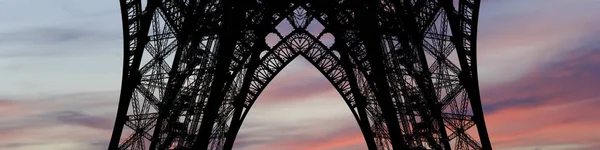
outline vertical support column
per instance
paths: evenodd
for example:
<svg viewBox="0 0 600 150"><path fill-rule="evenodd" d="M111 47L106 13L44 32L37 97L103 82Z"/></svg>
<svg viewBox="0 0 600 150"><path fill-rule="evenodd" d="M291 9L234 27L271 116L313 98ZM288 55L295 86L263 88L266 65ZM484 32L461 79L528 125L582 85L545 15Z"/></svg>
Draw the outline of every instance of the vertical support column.
<svg viewBox="0 0 600 150"><path fill-rule="evenodd" d="M473 120L476 125L482 146L482 150L492 150L491 144L485 123L483 110L478 87L476 81L472 81L478 78L473 76L476 76L471 69L477 69L471 67L467 59L466 50L464 46L463 39L465 39L463 32L463 29L461 25L461 16L458 15L451 1L443 0L438 0L438 2L443 8L446 11L452 34L451 40L455 46L459 61L462 71L459 77L460 83L464 86L467 91L468 95L474 115ZM477 48L475 47L471 47L473 51ZM477 64L473 60L472 64ZM474 3L479 5L479 2ZM476 31L476 28L471 29ZM472 12L476 14L478 12Z"/></svg>
<svg viewBox="0 0 600 150"><path fill-rule="evenodd" d="M340 57L340 64L345 71L349 79L352 92L355 98L356 104L357 109L360 120L357 120L368 148L370 150L376 150L379 148L375 142L374 134L366 112L366 97L362 93L357 81L356 76L353 71L353 65L350 61L350 49L345 45L344 36L344 31L342 30L342 26L339 21L336 17L328 17L329 25L325 30L330 30L335 37L335 41L333 47L339 51ZM316 8L330 16L335 16L332 10L326 9L327 4L319 3L321 8Z"/></svg>
<svg viewBox="0 0 600 150"><path fill-rule="evenodd" d="M231 150L238 133L243 122L242 114L244 106L245 101L250 90L250 86L254 76L255 71L261 63L260 54L265 47L269 48L268 47L265 40L257 41L257 45L253 49L251 53L250 60L247 70L244 76L242 85L241 90L235 98L234 103L234 112L229 129L226 135L226 139L223 150ZM263 32L259 32L258 39L265 39L267 35Z"/></svg>
<svg viewBox="0 0 600 150"><path fill-rule="evenodd" d="M141 76L138 70L140 66L142 56L146 45L149 41L148 35L153 15L160 2L154 0L150 0L147 5L144 12L140 17L139 31L136 38L138 42L134 51L133 56L130 56L130 52L128 48L124 48L124 61L123 80L122 82L118 108L115 122L108 149L111 150L117 150L119 146L120 138L125 124L128 119L127 113L134 89L140 84ZM121 0L120 3L122 9L123 25L125 29L124 32L129 30L128 17L128 13L126 0ZM128 45L129 41L128 37L124 37L125 44ZM124 35L128 35L130 33L124 33ZM130 62L131 57L134 59Z"/></svg>
<svg viewBox="0 0 600 150"><path fill-rule="evenodd" d="M207 149L209 145L216 117L218 115L218 111L224 99L224 84L227 82L229 74L229 68L235 47L236 47L237 41L241 35L241 26L244 24L237 22L243 19L241 10L236 7L235 1L222 1L223 12L223 28L220 29L219 39L219 46L217 52L217 62L214 76L210 91L211 90L207 104L204 110L204 114L201 123L197 138L192 149Z"/></svg>
<svg viewBox="0 0 600 150"><path fill-rule="evenodd" d="M440 136L441 144L444 149L451 149L449 138L447 133L442 115L442 106L439 102L435 94L435 88L432 81L431 76L432 76L426 59L425 53L422 42L424 34L419 32L418 23L416 20L418 14L414 14L413 8L411 1L404 1L404 3L395 2L394 4L397 9L400 13L402 20L403 25L401 30L403 35L397 35L402 37L408 42L413 44L403 43L406 48L413 48L409 51L416 51L417 55L415 58L419 62L409 62L412 63L418 63L421 68L421 74L416 76L415 79L417 83L423 97L426 101L426 107L430 110L432 118L427 119L435 120ZM430 128L434 128L434 124L430 124ZM412 64L410 67L412 68Z"/></svg>
<svg viewBox="0 0 600 150"><path fill-rule="evenodd" d="M173 139L174 138L172 128L181 113L182 109L175 105L176 102L180 96L179 94L187 77L188 77L192 68L190 68L189 64L182 64L188 61L181 61L183 60L190 59L190 48L194 47L198 44L197 42L189 44L190 42L197 41L196 36L201 36L203 35L193 31L198 27L197 21L192 18L198 18L198 15L203 15L201 10L199 14L195 14L193 8L185 11L186 20L183 23L181 31L177 31L177 49L175 53L171 69L169 73L169 78L163 99L162 103L159 108L158 113L159 115L155 126L153 135L149 149L154 150L158 145L158 149L166 149L170 146ZM196 6L196 1L190 1L189 6ZM162 138L163 134L168 134L165 140L161 143ZM166 131L163 130L163 123L166 123ZM188 56L182 56L185 50ZM183 66L184 70L180 70ZM184 73L180 72L184 71Z"/></svg>
<svg viewBox="0 0 600 150"><path fill-rule="evenodd" d="M250 65L244 77L244 79L240 93L235 97L234 104L234 113L232 118L230 127L226 135L226 139L223 150L231 150L240 128L243 121L241 117L243 110L244 106L244 102L246 99L247 94L249 90L250 83L252 79L254 73L257 68L260 61L259 57L260 51L258 52L253 52L252 57L251 55Z"/></svg>
<svg viewBox="0 0 600 150"><path fill-rule="evenodd" d="M383 61L384 58L382 53L381 38L381 34L378 30L377 22L375 14L367 9L366 6L372 9L377 6L371 4L371 2L364 0L357 0L354 8L356 15L356 24L359 30L359 36L364 43L367 53L368 60L371 65L371 70L370 79L375 82L375 87L374 87L378 102L383 112L386 122L390 139L393 149L400 149L398 150L409 149L404 139L399 123L398 119L390 94L389 85L385 73Z"/></svg>
<svg viewBox="0 0 600 150"><path fill-rule="evenodd" d="M340 64L344 70L350 82L351 89L356 101L357 109L360 120L357 120L366 142L367 146L369 150L377 150L377 146L375 142L372 130L370 125L369 118L366 112L366 100L365 96L361 92L359 86L358 87L356 76L353 71L353 65L350 61L349 55L347 51L348 49L343 43L343 42L339 36L335 38L335 47L340 54ZM336 32L339 33L341 32Z"/></svg>

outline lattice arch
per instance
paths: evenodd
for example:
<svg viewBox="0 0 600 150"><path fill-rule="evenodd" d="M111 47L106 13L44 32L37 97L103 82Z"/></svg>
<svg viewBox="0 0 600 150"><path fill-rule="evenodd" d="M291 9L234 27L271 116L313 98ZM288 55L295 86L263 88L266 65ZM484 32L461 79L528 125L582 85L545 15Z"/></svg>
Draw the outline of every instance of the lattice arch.
<svg viewBox="0 0 600 150"><path fill-rule="evenodd" d="M349 59L343 63L339 52L319 40L328 33L322 31L316 35L309 33L308 29L311 23L319 24L319 22L314 22L312 16L301 7L297 7L287 18L293 30L284 37L278 30L273 33L281 38L270 50L263 52L260 57L260 62L255 70L246 96L238 95L237 96L245 97L242 113L239 118L232 117L233 120L224 120L220 122L222 127L229 126L229 130L233 129L237 131L229 134L236 134L239 128L250 108L264 89L283 68L298 56L304 57L326 77L338 92L347 104L358 123L362 125L363 134L367 134L366 139L373 144L377 141L377 145L389 147L389 139L384 136L384 128L383 121L372 115L380 116L382 112L378 108L377 104L372 100L367 104L366 95L374 95L368 81L365 76ZM228 92L242 94L237 91L242 91L241 83L237 83L240 85L232 85ZM219 113L224 118L234 111L230 108L224 107L220 110L227 110ZM233 139L213 139L213 147L218 147L224 141ZM244 77L248 70L244 70L237 74L240 78ZM363 101L364 105L360 108L357 108L357 101ZM365 105L371 105L365 113ZM228 132L215 132L212 134L222 134ZM363 111L362 118L359 114L359 109ZM353 93L353 88L356 90L361 92ZM226 136L212 135L215 137L224 137ZM379 132L379 136L372 135ZM235 95L237 94L225 94L228 95ZM348 64L344 67L342 64ZM231 124L237 124L232 127Z"/></svg>
<svg viewBox="0 0 600 150"><path fill-rule="evenodd" d="M109 149L231 149L243 119L258 96L275 75L296 57L303 56L317 68L333 85L349 106L362 131L369 149L491 149L479 96L476 65L476 41L477 19L480 0L458 0L458 10L449 0L408 0L404 1L384 0L231 0L120 0L124 35L124 53L122 89L114 128ZM288 21L293 30L283 35L274 28L284 20ZM307 30L311 22L319 22L325 29L317 34ZM264 42L268 34L274 35L282 40L271 46ZM333 36L334 44L328 45L320 41L322 36ZM128 130L134 132L121 140L123 132ZM471 127L476 127L478 135L471 136L472 132Z"/></svg>

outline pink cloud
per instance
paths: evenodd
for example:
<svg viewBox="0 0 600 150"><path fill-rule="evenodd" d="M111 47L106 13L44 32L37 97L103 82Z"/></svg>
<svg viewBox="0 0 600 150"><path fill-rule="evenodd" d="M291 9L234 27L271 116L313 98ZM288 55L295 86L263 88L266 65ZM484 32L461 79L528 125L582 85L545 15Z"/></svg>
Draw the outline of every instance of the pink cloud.
<svg viewBox="0 0 600 150"><path fill-rule="evenodd" d="M600 93L598 93L600 77L600 63L598 58L600 55L594 47L583 47L586 49L579 50L561 61L547 64L529 73L522 79L495 87L482 89L484 106L487 110L486 121L493 145L497 148L508 148L559 144L589 146L600 140L600 120L597 116L600 112Z"/></svg>
<svg viewBox="0 0 600 150"><path fill-rule="evenodd" d="M0 112L8 116L1 116L0 123L0 149L50 149L92 149L105 148L107 139L110 135L114 114L105 112L114 110L113 104L106 104L112 94L105 92L99 92L97 93L84 93L63 95L49 96L42 98L26 98L10 101L0 101Z"/></svg>
<svg viewBox="0 0 600 150"><path fill-rule="evenodd" d="M361 133L355 133L352 135L345 135L334 137L334 138L323 141L320 143L313 143L315 144L311 146L307 148L305 149L307 150L322 150L339 149L354 146L354 147L367 148L364 146L362 146L364 142L364 138Z"/></svg>
<svg viewBox="0 0 600 150"><path fill-rule="evenodd" d="M578 50L577 53L572 53L561 61L552 62L537 68L526 75L521 79L514 82L510 82L494 87L481 88L482 100L484 104L493 105L506 102L528 99L534 101L544 103L563 103L572 100L580 100L599 96L596 89L600 88L596 83L600 83L600 71L594 68L600 68L600 53L596 52L593 47L590 49Z"/></svg>
<svg viewBox="0 0 600 150"><path fill-rule="evenodd" d="M520 146L547 145L560 143L569 144L591 144L600 139L600 118L596 118L596 114L600 113L597 109L600 105L600 96L599 98L582 101L576 103L557 105L550 104L546 105L523 108L509 108L490 114L486 116L487 124L493 144L497 148L504 148Z"/></svg>
<svg viewBox="0 0 600 150"><path fill-rule="evenodd" d="M292 73L285 73L292 70L283 69L285 74L276 76L261 95L249 113L240 130L239 138L233 148L238 149L256 150L265 149L287 149L291 150L298 149L325 149L348 146L355 146L358 144L359 149L364 149L364 140L360 134L359 128L351 113L343 100L331 84L317 69L311 66L307 66ZM356 138L343 139L343 137L358 137Z"/></svg>
<svg viewBox="0 0 600 150"><path fill-rule="evenodd" d="M16 101L4 100L0 100L0 118L6 118L11 117L20 116L23 114L28 113L26 110L25 112L23 108L24 106L22 104Z"/></svg>
<svg viewBox="0 0 600 150"><path fill-rule="evenodd" d="M326 138L320 138L316 140L290 141L283 141L279 143L273 143L273 145L279 145L283 148L284 147L291 150L329 150L346 148L347 149L351 147L354 149L365 149L364 140L362 133L358 132L346 131L349 133L343 133L335 135L330 135Z"/></svg>
<svg viewBox="0 0 600 150"><path fill-rule="evenodd" d="M490 87L498 84L509 83L519 80L533 70L542 66L548 63L559 61L574 52L581 50L572 47L583 44L590 44L585 41L595 37L587 37L590 35L595 35L600 29L598 27L600 20L590 18L589 12L578 11L574 8L587 8L597 2L569 2L557 0L545 2L529 1L507 1L498 1L483 3L480 15L480 23L478 35L478 60L481 83L481 87ZM566 10L563 8L571 8L575 10L556 12L557 9ZM528 7L528 5L536 4L535 8Z"/></svg>
<svg viewBox="0 0 600 150"><path fill-rule="evenodd" d="M274 102L281 101L290 101L307 98L316 95L334 93L338 95L331 95L337 98L341 96L336 91L334 87L319 70L303 58L298 58L287 66L277 75L274 78L265 88L257 100L258 101L270 101ZM304 66L301 68L295 69L291 66Z"/></svg>
<svg viewBox="0 0 600 150"><path fill-rule="evenodd" d="M357 130L349 130L346 128L338 128L335 132L331 134L327 134L319 137L306 137L288 138L275 140L263 145L247 147L243 148L244 149L254 150L267 149L277 149L300 150L319 150L352 149L365 149L364 139L361 132Z"/></svg>

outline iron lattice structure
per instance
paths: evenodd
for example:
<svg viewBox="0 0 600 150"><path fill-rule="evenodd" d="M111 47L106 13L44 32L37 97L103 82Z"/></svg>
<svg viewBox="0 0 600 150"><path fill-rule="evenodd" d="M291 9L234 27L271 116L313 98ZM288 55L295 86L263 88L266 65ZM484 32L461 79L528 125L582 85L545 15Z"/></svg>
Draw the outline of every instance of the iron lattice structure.
<svg viewBox="0 0 600 150"><path fill-rule="evenodd" d="M479 0L459 0L457 4L448 0L148 0L120 0L124 33L124 59L122 87L116 121L109 149L231 149L241 125L253 103L268 84L285 66L298 56L306 58L329 80L346 102L359 125L369 149L491 149L483 114L478 88L476 60L476 35ZM282 23L287 23L294 29L285 32L275 28ZM311 23L321 25L323 29L315 34L309 31ZM268 35L276 38L279 42L270 46L264 41ZM335 39L332 45L322 41Z"/></svg>

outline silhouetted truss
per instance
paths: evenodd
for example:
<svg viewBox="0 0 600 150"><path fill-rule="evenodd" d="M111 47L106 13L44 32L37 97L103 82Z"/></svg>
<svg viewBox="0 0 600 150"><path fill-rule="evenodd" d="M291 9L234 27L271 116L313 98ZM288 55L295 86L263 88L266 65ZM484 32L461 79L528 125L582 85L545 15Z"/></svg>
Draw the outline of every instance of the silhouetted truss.
<svg viewBox="0 0 600 150"><path fill-rule="evenodd" d="M125 45L122 88L115 126L109 149L231 149L242 122L259 95L278 73L296 57L302 56L315 66L333 85L345 101L358 123L369 149L491 149L484 120L478 88L475 46L479 0L459 0L457 5L448 0L220 0L121 0ZM313 33L307 29L311 23L323 26L323 31ZM289 24L294 30L281 32L275 28L280 24ZM264 41L267 35L279 41L271 47ZM321 41L335 39L332 45Z"/></svg>

